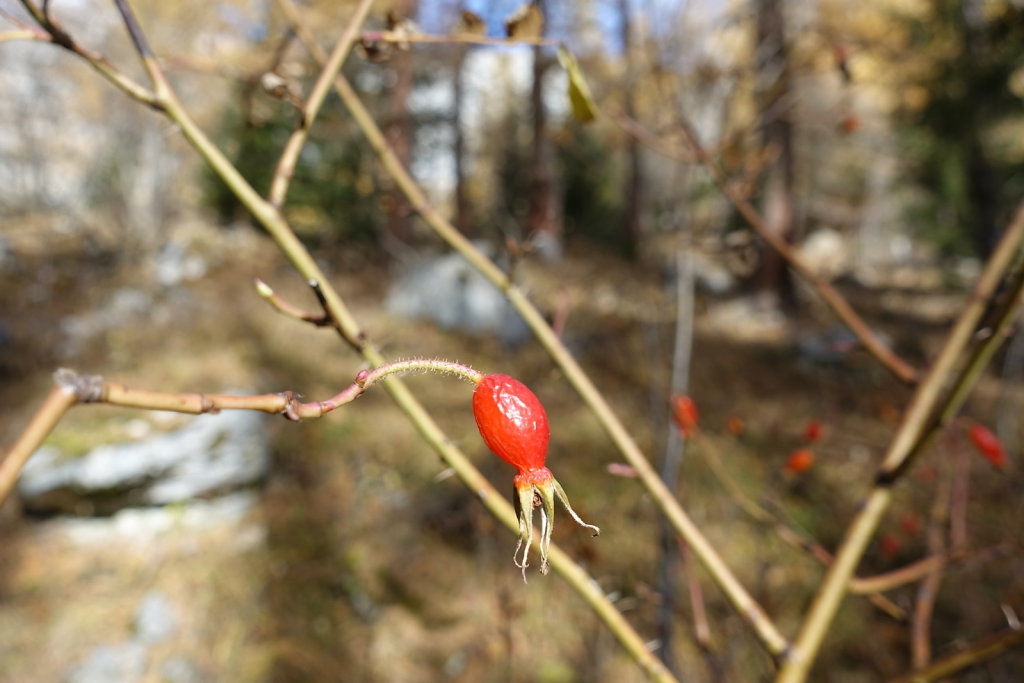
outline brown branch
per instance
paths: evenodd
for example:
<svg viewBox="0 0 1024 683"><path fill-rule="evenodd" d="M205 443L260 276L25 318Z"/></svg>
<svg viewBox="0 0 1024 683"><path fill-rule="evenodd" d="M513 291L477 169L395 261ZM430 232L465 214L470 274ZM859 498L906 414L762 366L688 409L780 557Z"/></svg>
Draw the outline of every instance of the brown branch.
<svg viewBox="0 0 1024 683"><path fill-rule="evenodd" d="M254 282L258 293L263 298L277 311L287 316L303 322L310 323L318 327L335 326L327 312L315 313L303 310L283 299L280 295L276 294L272 288L257 277Z"/></svg>
<svg viewBox="0 0 1024 683"><path fill-rule="evenodd" d="M702 144L688 120L681 119L680 126L697 162L701 163L710 173L722 192L755 232L788 263L790 267L813 287L837 316L857 337L868 351L875 357L900 380L909 383L917 381L919 372L896 354L886 345L830 282L823 278L800 257L789 242L768 228L762 217L730 180L724 170ZM668 158L681 161L678 153L667 150L663 145L652 144L654 136L648 133L637 139ZM636 136L642 128L639 123L630 120L619 123L627 133Z"/></svg>
<svg viewBox="0 0 1024 683"><path fill-rule="evenodd" d="M667 145L664 138L649 131L634 119L622 113L616 113L611 116L613 121L629 135L633 137L639 142L653 151L664 157L682 164L693 164L697 162L697 156L684 150L676 149Z"/></svg>
<svg viewBox="0 0 1024 683"><path fill-rule="evenodd" d="M463 33L457 33L449 35L411 34L400 31L365 31L360 36L360 41L367 43L387 43L403 45L408 43L459 44L468 44L510 46L518 45L535 46L553 46L558 44L558 40L547 38L502 38Z"/></svg>
<svg viewBox="0 0 1024 683"><path fill-rule="evenodd" d="M888 447L873 487L848 527L833 564L826 575L805 617L788 659L781 666L777 680L781 683L794 683L805 680L848 588L849 581L892 500L893 485L930 441L938 426L958 412L1000 343L1024 296L1024 277L1019 277L1024 266L1020 253L1024 238L1024 203L1022 201L977 281L971 297L958 316L931 368L918 385L897 431ZM999 285L1005 281L1013 283L1003 305L999 307L993 334L976 345L973 353L968 354L970 342L985 310L985 304L993 299Z"/></svg>
<svg viewBox="0 0 1024 683"><path fill-rule="evenodd" d="M27 461L68 410L79 400L74 387L58 384L52 390L29 424L14 444L9 448L6 456L0 464L0 505L5 501L12 490L19 474Z"/></svg>
<svg viewBox="0 0 1024 683"><path fill-rule="evenodd" d="M941 680L968 668L992 659L1013 648L1024 645L1024 628L1011 628L988 637L952 655L939 659L926 668L918 670L896 679L891 683L925 683Z"/></svg>
<svg viewBox="0 0 1024 683"><path fill-rule="evenodd" d="M23 40L45 42L53 42L50 35L37 29L31 28L20 29L0 32L0 42Z"/></svg>
<svg viewBox="0 0 1024 683"><path fill-rule="evenodd" d="M44 11L29 0L22 0L23 5L40 27L48 35L51 42L83 58L89 65L135 100L157 110L161 110L162 106L156 93L146 88L120 71L102 54L82 46L50 15L48 8Z"/></svg>
<svg viewBox="0 0 1024 683"><path fill-rule="evenodd" d="M926 557L898 569L885 573L867 577L854 577L849 584L849 591L854 594L863 594L887 591L920 580L938 567L943 566L961 565L971 563L987 562L996 557L1011 552L1014 544L1005 541L986 549L972 553L949 552Z"/></svg>
<svg viewBox="0 0 1024 683"><path fill-rule="evenodd" d="M286 301L264 282L256 277L255 284L258 293L276 310L289 317L321 327L332 327L357 352L362 351L366 343L366 337L362 330L350 334L349 326L343 325L333 312L324 289L318 280L310 279L307 283L316 297L322 309L322 313L315 313L303 310Z"/></svg>
<svg viewBox="0 0 1024 683"><path fill-rule="evenodd" d="M937 563L926 575L918 588L911 624L911 657L913 668L918 669L926 667L931 659L931 625L938 594L944 575L945 563ZM946 549L946 529L949 518L954 473L950 467L944 467L940 476L931 508L927 534L927 550L932 557L943 555Z"/></svg>
<svg viewBox="0 0 1024 683"><path fill-rule="evenodd" d="M81 375L69 369L61 369L54 373L55 388L28 426L11 447L0 468L0 504L5 500L24 465L69 408L76 404L104 404L138 409L168 411L190 414L214 414L224 410L249 410L282 415L292 421L321 417L361 396L368 388L390 376L413 371L433 372L453 375L474 383L479 382L483 375L467 366L452 362L427 359L415 359L384 364L374 369L361 371L352 383L327 400L302 403L292 391L246 396L199 393L170 393L130 388L118 383L107 382L102 377Z"/></svg>
<svg viewBox="0 0 1024 683"><path fill-rule="evenodd" d="M283 149L272 176L268 199L270 204L280 209L283 205L302 149L307 142L312 125L318 114L336 76L339 72L355 41L358 30L362 25L374 0L361 0L353 16L340 36L331 53L324 63L320 73L305 101L299 122Z"/></svg>
<svg viewBox="0 0 1024 683"><path fill-rule="evenodd" d="M753 500L745 494L722 463L717 449L709 440L701 437L700 447L696 449L713 474L739 509L755 521L769 527L783 542L808 554L825 567L830 566L834 559L833 555L819 542L808 534L786 523L780 516ZM850 581L850 590L864 595L874 606L898 621L906 619L906 612L889 598L881 594L881 590L859 591L855 588L862 580L853 576Z"/></svg>
<svg viewBox="0 0 1024 683"><path fill-rule="evenodd" d="M956 429L953 429L950 434L955 450L949 520L950 553L956 556L966 555L968 547L967 510L969 497L971 453L965 446Z"/></svg>
<svg viewBox="0 0 1024 683"><path fill-rule="evenodd" d="M715 650L702 587L688 547L684 539L676 537L682 563L683 572L687 583L693 619L694 635L699 646L708 655L713 654Z"/></svg>

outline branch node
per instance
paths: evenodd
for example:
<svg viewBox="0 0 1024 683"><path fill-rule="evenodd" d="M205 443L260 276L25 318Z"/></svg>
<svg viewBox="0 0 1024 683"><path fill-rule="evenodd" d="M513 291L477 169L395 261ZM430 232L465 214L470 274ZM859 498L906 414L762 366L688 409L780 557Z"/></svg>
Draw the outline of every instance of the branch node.
<svg viewBox="0 0 1024 683"><path fill-rule="evenodd" d="M214 401L204 394L199 394L200 408L201 414L208 414L215 415L221 412Z"/></svg>
<svg viewBox="0 0 1024 683"><path fill-rule="evenodd" d="M302 418L298 413L299 402L294 393L295 392L289 391L279 393L285 401L285 406L281 413L287 420L294 422L300 422Z"/></svg>
<svg viewBox="0 0 1024 683"><path fill-rule="evenodd" d="M80 403L93 403L102 401L104 381L102 376L83 376L68 368L61 368L54 372L54 381L57 386L74 394Z"/></svg>

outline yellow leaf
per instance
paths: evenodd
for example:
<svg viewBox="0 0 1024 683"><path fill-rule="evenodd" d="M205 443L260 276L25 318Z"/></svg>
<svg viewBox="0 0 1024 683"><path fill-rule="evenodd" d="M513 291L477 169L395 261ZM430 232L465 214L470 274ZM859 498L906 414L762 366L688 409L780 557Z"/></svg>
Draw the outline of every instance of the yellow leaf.
<svg viewBox="0 0 1024 683"><path fill-rule="evenodd" d="M568 74L568 94L573 115L579 122L586 123L592 121L596 118L598 109L587 83L574 57L564 46L560 46L558 52L559 62Z"/></svg>

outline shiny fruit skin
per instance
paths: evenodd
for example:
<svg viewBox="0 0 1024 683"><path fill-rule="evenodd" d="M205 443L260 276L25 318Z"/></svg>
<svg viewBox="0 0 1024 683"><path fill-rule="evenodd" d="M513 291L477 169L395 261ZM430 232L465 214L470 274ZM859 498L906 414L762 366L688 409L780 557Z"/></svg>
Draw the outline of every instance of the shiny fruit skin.
<svg viewBox="0 0 1024 683"><path fill-rule="evenodd" d="M472 405L474 416L482 438L493 453L515 467L522 473L544 468L550 436L549 422L544 407L534 393L521 382L505 374L491 374L483 377L474 391Z"/></svg>

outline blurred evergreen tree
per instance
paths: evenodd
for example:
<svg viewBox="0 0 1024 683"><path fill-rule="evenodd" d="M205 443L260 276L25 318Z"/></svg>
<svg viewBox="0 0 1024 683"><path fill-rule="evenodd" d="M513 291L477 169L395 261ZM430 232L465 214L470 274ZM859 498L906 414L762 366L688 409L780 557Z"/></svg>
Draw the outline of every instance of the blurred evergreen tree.
<svg viewBox="0 0 1024 683"><path fill-rule="evenodd" d="M921 226L921 234L936 243L943 253L988 255L997 240L1000 230L1024 191L1024 145L1008 143L1023 132L1024 58L1024 9L1012 3L985 3L974 0L936 0L928 14L905 19L910 28L909 54L923 56L928 62L908 84L920 97L907 99L901 117L909 150L916 163L918 179L928 195L912 209L914 222Z"/></svg>
<svg viewBox="0 0 1024 683"><path fill-rule="evenodd" d="M386 217L380 206L380 197L373 154L365 148L361 134L349 123L347 114L337 99L328 98L297 164L285 208L286 213L298 232L308 239L370 242L377 243ZM217 136L218 142L242 174L258 192L265 194L268 190L277 160L296 123L297 112L285 103L272 100L249 85L239 91L239 106L226 106ZM235 196L210 169L204 165L202 180L204 203L215 211L220 221L226 224L246 218L247 214Z"/></svg>
<svg viewBox="0 0 1024 683"><path fill-rule="evenodd" d="M625 209L621 189L620 169L615 162L617 156L606 141L590 128L570 124L560 138L557 151L562 176L564 227L566 239L582 238L611 248L621 253L631 253L635 246L633 235L622 230Z"/></svg>

